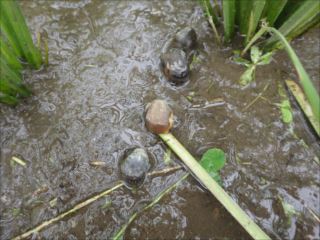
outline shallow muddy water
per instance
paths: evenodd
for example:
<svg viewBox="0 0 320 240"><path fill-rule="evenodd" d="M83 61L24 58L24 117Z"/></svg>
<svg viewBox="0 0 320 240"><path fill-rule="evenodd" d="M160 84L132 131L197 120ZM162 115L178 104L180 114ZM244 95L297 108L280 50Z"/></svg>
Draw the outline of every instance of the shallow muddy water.
<svg viewBox="0 0 320 240"><path fill-rule="evenodd" d="M49 39L49 67L35 73L26 72L25 81L35 94L15 108L0 106L1 148L1 239L7 239L18 235L86 199L115 185L120 178L118 162L125 151L135 146L145 147L153 158L152 172L168 167L163 160L167 148L157 137L147 131L144 126L143 114L146 104L156 98L166 99L176 114L173 133L195 157L199 158L208 148L215 147L223 149L227 154L227 162L221 174L223 186L236 202L274 239L311 239L319 236L319 224L313 214L319 215L319 165L316 160L320 153L319 143L294 101L294 122L291 127L282 123L279 109L272 104L281 102L276 85L288 77L296 79L291 65L283 52L276 55L272 64L258 68L255 82L242 90L237 82L244 68L230 62L231 48L217 46L214 37L197 1L22 1L22 7L33 33L42 28L47 31ZM248 239L249 237L218 202L190 176L152 208L144 212L129 226L124 235L124 239L171 239L175 238L210 239ZM181 170L174 173L148 178L143 186L135 192L122 188L40 232L39 239L109 239L127 222L131 215L152 201L155 196L186 174ZM159 56L161 48L167 39L179 29L186 26L195 27L199 40L199 60L193 67L189 82L185 86L174 87L167 83L159 69ZM319 30L313 30L295 41L295 46L313 80L319 85ZM296 212L289 222L282 207L281 200L292 205ZM269 85L263 96L270 101L260 99L248 109L244 109L264 88ZM26 161L26 168L10 162L13 155ZM104 162L105 166L91 166L92 161ZM180 164L179 160L172 155L173 162L168 166ZM57 202L50 205L50 201L56 198Z"/></svg>

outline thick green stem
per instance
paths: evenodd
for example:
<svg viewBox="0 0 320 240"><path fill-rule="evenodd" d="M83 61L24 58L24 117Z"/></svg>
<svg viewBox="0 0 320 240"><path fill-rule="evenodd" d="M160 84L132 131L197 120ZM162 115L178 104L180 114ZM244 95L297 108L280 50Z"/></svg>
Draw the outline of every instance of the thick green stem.
<svg viewBox="0 0 320 240"><path fill-rule="evenodd" d="M234 201L220 186L217 182L213 180L209 174L206 171L194 158L181 144L172 134L168 133L169 134L160 134L160 136L165 143L169 146L201 182L217 199L229 212L248 233L252 237L257 240L267 240L271 238L255 223L250 218Z"/></svg>

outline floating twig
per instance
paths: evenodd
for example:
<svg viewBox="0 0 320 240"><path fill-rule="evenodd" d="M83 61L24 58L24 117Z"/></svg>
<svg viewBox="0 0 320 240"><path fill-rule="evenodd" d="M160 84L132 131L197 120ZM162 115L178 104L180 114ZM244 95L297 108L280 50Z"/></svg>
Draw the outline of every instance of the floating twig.
<svg viewBox="0 0 320 240"><path fill-rule="evenodd" d="M319 223L320 223L320 219L308 206L307 209L311 214L318 222Z"/></svg>
<svg viewBox="0 0 320 240"><path fill-rule="evenodd" d="M134 213L129 219L127 223L123 225L119 231L112 237L113 240L117 240L121 238L123 235L128 226L135 220L138 215L138 214L142 214L140 213L149 209L161 200L163 196L173 190L178 184L189 176L189 174L185 174L185 175L181 177L178 181L163 191L159 193L155 199L149 204L146 206L139 212Z"/></svg>
<svg viewBox="0 0 320 240"><path fill-rule="evenodd" d="M149 177L153 177L159 175L163 175L176 171L183 169L183 167L181 166L174 166L176 167L167 168L159 171L155 171L148 174Z"/></svg>
<svg viewBox="0 0 320 240"><path fill-rule="evenodd" d="M110 189L106 190L105 191L86 200L76 205L76 206L69 210L60 214L57 216L49 220L45 221L39 225L32 229L18 236L13 238L13 240L18 240L26 238L32 235L33 234L38 232L42 230L50 225L59 221L65 217L87 206L93 202L108 194L117 189L123 186L125 184L123 182L119 183Z"/></svg>
<svg viewBox="0 0 320 240"><path fill-rule="evenodd" d="M263 90L261 90L263 91L259 93L254 100L247 105L245 106L247 107L243 108L243 111L245 111L255 103L258 99L262 97L263 93L266 91L269 86L270 83L266 84Z"/></svg>
<svg viewBox="0 0 320 240"><path fill-rule="evenodd" d="M97 160L93 160L95 161L91 161L88 163L92 166L106 166L106 162Z"/></svg>
<svg viewBox="0 0 320 240"><path fill-rule="evenodd" d="M26 166L26 162L16 157L12 157L12 159L11 160L19 164L20 165L25 167Z"/></svg>

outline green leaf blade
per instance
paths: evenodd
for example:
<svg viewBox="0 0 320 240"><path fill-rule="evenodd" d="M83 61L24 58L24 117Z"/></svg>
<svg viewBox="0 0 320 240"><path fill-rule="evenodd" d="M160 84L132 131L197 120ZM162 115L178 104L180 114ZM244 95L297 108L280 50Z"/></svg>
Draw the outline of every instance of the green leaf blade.
<svg viewBox="0 0 320 240"><path fill-rule="evenodd" d="M235 7L235 0L224 0L223 2L222 0L223 8L223 16L224 22L225 40L227 42L229 42L233 36L234 35L235 21L236 8Z"/></svg>
<svg viewBox="0 0 320 240"><path fill-rule="evenodd" d="M252 1L252 8L249 16L248 23L246 38L245 42L248 43L251 39L256 30L257 27L260 20L265 6L266 0L255 0L257 1Z"/></svg>
<svg viewBox="0 0 320 240"><path fill-rule="evenodd" d="M283 10L285 6L286 5L288 0L268 0L266 3L266 19L269 25L272 26L274 26L273 25Z"/></svg>

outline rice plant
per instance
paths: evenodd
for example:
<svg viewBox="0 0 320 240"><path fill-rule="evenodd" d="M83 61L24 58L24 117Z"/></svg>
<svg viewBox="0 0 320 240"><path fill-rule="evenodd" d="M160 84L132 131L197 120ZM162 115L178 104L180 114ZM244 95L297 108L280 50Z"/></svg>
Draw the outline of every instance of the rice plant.
<svg viewBox="0 0 320 240"><path fill-rule="evenodd" d="M309 28L320 22L320 2L313 0L302 0L298 1L290 0L243 0L239 1L233 0L222 0L222 5L223 19L224 25L225 41L230 41L236 29L238 29L241 35L245 36L245 43L248 43L258 29L259 22L263 19L268 23L270 27L276 27L286 38L290 40L301 34ZM272 45L278 39L272 36L268 42L268 45ZM216 14L211 18L220 20L218 15L212 10L209 14ZM216 4L212 4L211 8L217 8L221 6ZM210 4L211 1L201 0L202 3L206 2Z"/></svg>
<svg viewBox="0 0 320 240"><path fill-rule="evenodd" d="M260 47L262 46L266 54L278 48L285 48L292 62L296 69L303 89L312 108L315 119L319 122L320 116L320 99L317 91L303 67L300 61L288 42L303 33L311 27L320 23L320 1L310 0L243 0L239 1L235 0L222 0L222 5L223 19L216 15L211 19L219 19L216 21L223 21L224 35L224 42L230 42L236 30L244 37L244 43L245 47L241 55L242 56L251 48L253 44L260 40ZM254 74L255 64L246 63L250 67L242 76L242 83L246 84L254 78ZM220 7L216 2L213 4L209 1L201 0L202 4L205 2L212 5L212 8ZM216 14L213 11L209 12L204 9L207 14ZM253 50L257 49L256 46Z"/></svg>
<svg viewBox="0 0 320 240"><path fill-rule="evenodd" d="M25 21L24 17L18 4L15 0L2 0L0 3L0 59L0 68L1 72L0 77L0 102L11 105L17 105L19 98L29 96L30 92L22 82L22 68L27 64L36 69L40 68L42 64L42 57L39 49L37 49L33 43L31 35Z"/></svg>

